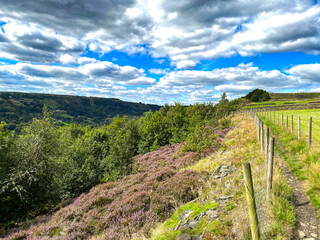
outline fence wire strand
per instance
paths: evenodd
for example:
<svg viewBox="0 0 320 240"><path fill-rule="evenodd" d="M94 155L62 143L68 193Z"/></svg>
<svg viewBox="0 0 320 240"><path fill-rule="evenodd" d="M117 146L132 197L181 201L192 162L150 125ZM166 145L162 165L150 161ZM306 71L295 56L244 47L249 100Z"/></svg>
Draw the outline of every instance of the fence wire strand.
<svg viewBox="0 0 320 240"><path fill-rule="evenodd" d="M263 163L259 165L258 169L253 172L252 177L255 183L255 191L254 196L251 202L254 201L256 202L257 211L256 214L259 223L256 231L261 230L261 222L267 221L266 213L267 207L262 205L266 202L267 184L267 172L263 170L268 162L269 156L269 142L266 137L266 131L264 127L262 132L264 136L264 144L262 153L265 155ZM248 208L249 204L240 212L240 213L237 219L233 220L233 225L228 239L242 239L250 233L250 222L247 215ZM225 199L216 210L212 215L208 223L199 238L202 240L205 233L210 225L213 221L217 214L221 209L230 199ZM243 179L237 187L229 196L234 197L236 192L245 184ZM258 175L261 171L264 173L264 176L257 181ZM242 226L239 228L236 228L240 221L245 219L245 221L241 221ZM234 232L238 229L241 236L239 236ZM257 125L257 131L260 129ZM236 238L232 238L234 234Z"/></svg>

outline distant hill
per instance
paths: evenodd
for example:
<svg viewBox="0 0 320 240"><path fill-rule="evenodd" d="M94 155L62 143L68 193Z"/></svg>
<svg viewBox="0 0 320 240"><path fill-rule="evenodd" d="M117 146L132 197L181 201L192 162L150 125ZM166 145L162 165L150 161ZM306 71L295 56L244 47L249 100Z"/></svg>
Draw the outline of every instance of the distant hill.
<svg viewBox="0 0 320 240"><path fill-rule="evenodd" d="M270 101L274 101L281 100L279 101L286 100L295 100L312 99L316 99L320 98L320 93L316 92L303 92L299 93L270 93L271 99Z"/></svg>
<svg viewBox="0 0 320 240"><path fill-rule="evenodd" d="M95 126L107 124L117 115L123 116L121 115L138 116L149 110L154 111L159 110L161 106L148 104L128 102L113 98L107 98L87 97L77 96L59 95L43 94L29 93L7 92L0 92L0 121L5 121L9 130L21 130L21 128L34 118L40 116L43 110L43 107L46 106L51 110L56 123L63 126L66 123L75 123L83 125L91 125Z"/></svg>

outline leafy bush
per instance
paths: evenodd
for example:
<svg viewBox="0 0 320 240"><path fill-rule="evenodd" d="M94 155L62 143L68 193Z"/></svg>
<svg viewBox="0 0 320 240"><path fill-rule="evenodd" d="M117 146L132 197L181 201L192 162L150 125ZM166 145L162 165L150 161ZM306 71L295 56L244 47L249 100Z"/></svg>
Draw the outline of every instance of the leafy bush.
<svg viewBox="0 0 320 240"><path fill-rule="evenodd" d="M200 152L200 153L212 148L215 146L215 140L217 136L212 130L210 127L205 127L201 125L197 125L193 130L188 136L181 150L184 151L189 152L187 151L196 152Z"/></svg>
<svg viewBox="0 0 320 240"><path fill-rule="evenodd" d="M256 102L267 101L271 99L271 98L268 92L264 90L258 89L256 89L252 91L245 96L245 98L249 100L249 101Z"/></svg>
<svg viewBox="0 0 320 240"><path fill-rule="evenodd" d="M5 204L8 210L13 214L17 214L31 210L38 212L47 204L52 202L52 199L58 198L57 186L55 182L56 177L59 172L59 167L55 159L60 149L59 147L58 136L53 126L48 112L44 111L42 119L34 119L30 125L24 129L21 135L15 140L10 153L11 166L8 172L1 181L1 198L5 201L0 205Z"/></svg>

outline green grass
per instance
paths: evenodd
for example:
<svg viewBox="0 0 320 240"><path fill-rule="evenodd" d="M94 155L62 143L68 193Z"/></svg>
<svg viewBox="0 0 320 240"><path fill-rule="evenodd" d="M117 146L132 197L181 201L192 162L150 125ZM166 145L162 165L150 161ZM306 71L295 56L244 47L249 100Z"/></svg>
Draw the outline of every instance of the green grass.
<svg viewBox="0 0 320 240"><path fill-rule="evenodd" d="M266 239L274 239L277 234L278 237L287 235L285 227L286 226L290 228L294 228L296 221L294 206L292 204L293 199L292 198L292 189L291 189L282 173L276 176L279 178L274 181L273 190L273 197L271 203L271 207L274 218L270 226L269 231L266 235ZM276 238L277 239L283 239L281 238Z"/></svg>
<svg viewBox="0 0 320 240"><path fill-rule="evenodd" d="M320 121L316 119L313 123L313 129L312 136L313 140L311 146L308 146L306 142L308 126L307 124L309 116L320 117L320 110L314 109L308 109L304 110L299 110L281 111L279 115L279 126L276 123L278 123L277 114L275 123L273 122L273 113L272 116L272 120L262 116L264 114L260 114L261 118L274 134L278 136L279 141L286 151L282 151L278 145L276 149L285 160L298 180L306 180L307 193L309 196L314 207L320 212L320 152L319 148L320 138L320 128L318 125L317 120L320 124ZM291 117L288 118L289 128L286 128L286 115L300 116L301 118L302 139L298 140L296 131L297 129L297 117L293 119L294 132L291 134ZM284 124L282 124L282 112L284 115Z"/></svg>
<svg viewBox="0 0 320 240"><path fill-rule="evenodd" d="M203 205L199 203L193 203L193 202L181 206L178 208L171 218L164 222L159 228L163 229L167 229L164 231L160 231L159 230L160 234L152 237L155 240L159 240L176 239L177 236L181 233L180 230L176 231L172 231L177 225L179 221L179 215L188 210L191 210L192 212L188 218L188 219L192 219L197 216L203 211L206 211L210 209L216 209L217 205L218 204L214 202ZM200 225L197 229L193 229L185 232L193 235L197 235L203 232L200 230L202 230L207 222L205 219L202 219ZM215 223L212 224L215 225Z"/></svg>
<svg viewBox="0 0 320 240"><path fill-rule="evenodd" d="M270 101L262 102L250 103L250 105L243 108L251 109L249 108L256 108L269 107L278 106L287 105L289 106L294 104L295 105L303 104L307 104L311 102L320 101L320 99L310 99L306 100L296 100L278 101Z"/></svg>
<svg viewBox="0 0 320 240"><path fill-rule="evenodd" d="M257 143L254 125L252 120L247 121L242 121L235 126L234 130L230 131L224 142L224 151L218 151L207 157L199 161L189 168L197 171L202 176L198 179L204 183L203 188L199 194L198 204L194 202L179 206L172 217L163 223L159 223L157 227L151 231L151 239L162 240L175 239L182 231L172 231L178 224L178 218L180 214L187 210L192 210L191 219L210 208L214 209L222 203L215 203L214 198L229 195L239 185L243 178L242 171L242 162L251 162L252 171L257 170L262 163L264 158ZM267 239L283 239L289 234L288 229L293 228L296 220L291 197L291 189L278 167L276 166L274 174L274 191L272 204L268 206L261 196L257 202L258 208L264 209L266 215L270 216L269 221L264 223L263 236ZM246 212L242 212L246 208L245 193L245 189L241 187L222 209L218 212L219 218L214 220L209 226L204 236L204 239L227 239L233 227L236 228L235 237L244 236L250 233L246 230L247 220ZM208 177L218 165L232 165L236 166L238 170L232 175L227 177L231 182L232 188L227 188L224 183L217 182ZM259 174L255 179L255 190L258 194L264 194L261 189L264 189L266 178L264 174ZM184 231L193 236L201 234L209 219L206 215L201 221L200 225L197 229ZM199 204L205 199L207 199L207 204Z"/></svg>
<svg viewBox="0 0 320 240"><path fill-rule="evenodd" d="M320 109L305 109L301 110L293 110L277 111L276 114L276 124L278 121L278 112L279 114L279 125L282 125L285 129L286 127L286 120L288 115L288 130L291 131L291 115L293 115L293 132L296 137L298 134L298 116L300 116L301 126L301 138L306 141L307 141L308 137L308 126L309 116L313 117L312 122L312 141L315 143L320 144ZM283 116L283 123L282 120L282 114ZM273 112L272 115L271 113L273 120Z"/></svg>

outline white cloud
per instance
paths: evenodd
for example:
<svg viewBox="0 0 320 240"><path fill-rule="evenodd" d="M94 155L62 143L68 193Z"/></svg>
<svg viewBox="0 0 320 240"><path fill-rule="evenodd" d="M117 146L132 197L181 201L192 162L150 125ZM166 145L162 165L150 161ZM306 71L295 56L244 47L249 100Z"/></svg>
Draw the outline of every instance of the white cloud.
<svg viewBox="0 0 320 240"><path fill-rule="evenodd" d="M151 74L163 75L167 73L170 69L166 68L167 69L150 69L147 71Z"/></svg>
<svg viewBox="0 0 320 240"><path fill-rule="evenodd" d="M196 67L197 63L195 61L189 60L184 60L182 61L178 61L177 64L177 68L178 68L182 69L181 68L185 69L192 68Z"/></svg>
<svg viewBox="0 0 320 240"><path fill-rule="evenodd" d="M216 90L220 92L236 93L243 92L248 92L254 89L254 87L253 86L245 85L236 85L229 84L225 85L220 85L215 87L215 91Z"/></svg>
<svg viewBox="0 0 320 240"><path fill-rule="evenodd" d="M304 65L300 65L293 67L286 72L291 73L289 74L294 75L300 77L301 79L310 80L314 82L320 83L320 64L302 64Z"/></svg>
<svg viewBox="0 0 320 240"><path fill-rule="evenodd" d="M86 84L94 84L95 88L99 88L103 89L107 88L116 91L126 89L126 85L134 86L139 85L151 85L155 84L155 79L147 77L143 70L128 66L121 67L110 62L101 62L98 61L94 62L88 63L75 67L45 65L35 65L27 63L7 64L0 64L0 85L5 86L2 90L11 90L13 85L16 90L22 90L29 89L30 91L42 89L42 92L62 93L67 94L69 93L76 94L81 90L78 89L86 89ZM81 59L85 62L86 62L86 59Z"/></svg>
<svg viewBox="0 0 320 240"><path fill-rule="evenodd" d="M2 89L79 94L96 94L101 96L120 97L127 100L138 101L142 99L149 102L158 103L173 102L177 100L187 103L198 101L216 101L222 92L227 92L231 98L256 88L261 88L271 91L284 91L288 89L317 89L320 79L320 64L306 64L293 67L283 73L276 69L268 71L260 69L252 64L240 64L234 67L228 67L207 71L193 70L201 61L238 55L245 56L252 56L262 53L289 52L300 52L319 54L320 44L320 5L311 0L272 0L268 1L216 0L181 0L177 1L161 0L125 0L117 1L95 0L90 1L80 0L57 1L53 0L42 1L28 0L3 0L0 5L0 19L6 23L0 28L0 59L18 61L18 64L0 63L0 85ZM134 54L151 56L155 62L167 67L169 65L178 67L173 71L156 68L147 70L151 74L163 75L158 82L148 76L144 70L131 66L123 66L122 55L111 56L119 65L106 61L100 61L88 56L103 55L114 50L127 53L133 59Z"/></svg>
<svg viewBox="0 0 320 240"><path fill-rule="evenodd" d="M312 89L311 88L310 92L320 92L320 87Z"/></svg>
<svg viewBox="0 0 320 240"><path fill-rule="evenodd" d="M318 66L313 64L296 66L288 70L287 74L282 73L277 70L264 71L250 64L241 64L235 67L217 69L210 71L180 70L168 72L157 82L152 78L147 77L144 70L135 68L130 66L119 66L110 62L101 62L96 60L92 62L82 59L85 63L79 66L69 66L35 65L27 63L18 63L14 65L6 64L0 64L0 85L4 91L18 90L34 92L39 92L69 94L76 94L92 96L115 97L130 101L139 101L159 104L172 103L176 101L180 101L186 104L197 102L216 102L220 99L221 93L226 92L228 97L231 99L242 96L255 88L261 88L270 91L285 91L286 89L301 88L307 88L317 91L317 80L320 75L317 71ZM303 73L307 69L307 73L312 76L307 81ZM311 75L309 69L311 69L316 70Z"/></svg>
<svg viewBox="0 0 320 240"><path fill-rule="evenodd" d="M187 70L173 71L167 74L160 79L160 84L164 86L188 86L192 85L199 86L214 86L229 84L234 84L238 85L245 86L268 87L269 89L274 88L282 88L297 87L302 84L298 79L291 76L286 75L277 70L267 71L263 71L256 67L251 63L247 64L240 64L236 67L223 68L210 71ZM231 86L232 85L228 85L230 89Z"/></svg>
<svg viewBox="0 0 320 240"><path fill-rule="evenodd" d="M239 54L243 56L255 55L261 52L277 52L300 51L319 55L320 39L320 6L309 0L288 0L266 1L254 0L250 1L232 0L227 2L220 0L199 1L139 0L108 1L102 0L92 0L89 5L85 0L55 1L51 0L45 1L24 0L22 5L18 0L4 0L0 6L0 18L8 24L3 26L5 33L0 35L0 49L2 53L0 57L32 62L56 62L69 63L72 59L66 59L67 55L79 56L86 52L86 47L92 51L102 54L115 50L122 51L131 54L139 53L143 54L150 53L154 57L169 57L172 63L179 68L193 68L202 60L223 57L229 57ZM4 41L9 38L9 42Z"/></svg>

